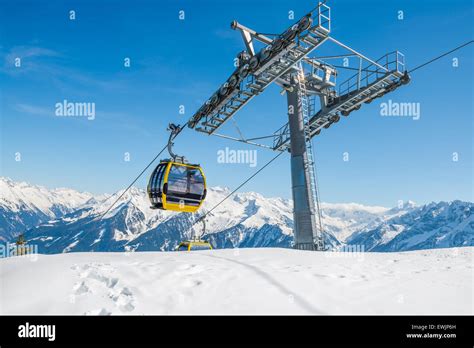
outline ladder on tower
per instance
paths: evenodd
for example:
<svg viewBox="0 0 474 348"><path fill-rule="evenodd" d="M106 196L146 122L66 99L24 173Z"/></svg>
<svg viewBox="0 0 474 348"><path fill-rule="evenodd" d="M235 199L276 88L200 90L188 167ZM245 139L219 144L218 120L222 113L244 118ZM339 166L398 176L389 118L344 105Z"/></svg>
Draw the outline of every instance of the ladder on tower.
<svg viewBox="0 0 474 348"><path fill-rule="evenodd" d="M315 206L316 228L317 226L316 236L314 242L317 250L324 250L324 246L321 209L319 194L317 186L317 181L314 162L314 158L311 139L312 137L310 125L310 107L306 87L304 70L301 61L296 66L298 72L297 76L298 84L298 95L301 105L303 117L305 138L307 156L305 165L308 169L309 175L311 194Z"/></svg>

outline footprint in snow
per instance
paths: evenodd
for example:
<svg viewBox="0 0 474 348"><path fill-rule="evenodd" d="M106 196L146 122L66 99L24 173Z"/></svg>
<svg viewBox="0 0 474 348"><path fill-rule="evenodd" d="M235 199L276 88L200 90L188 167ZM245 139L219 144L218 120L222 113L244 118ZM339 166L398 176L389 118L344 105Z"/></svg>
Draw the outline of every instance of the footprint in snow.
<svg viewBox="0 0 474 348"><path fill-rule="evenodd" d="M100 308L102 309L91 310L84 313L84 315L111 315L112 313L104 308Z"/></svg>
<svg viewBox="0 0 474 348"><path fill-rule="evenodd" d="M87 270L80 273L80 278L85 279L92 279L98 281L102 283L109 288L113 288L118 282L118 278L105 276L99 271L95 269L90 269L92 270Z"/></svg>
<svg viewBox="0 0 474 348"><path fill-rule="evenodd" d="M76 265L71 268L74 270L79 271L79 278L82 279L73 286L73 294L77 295L88 294L88 296L104 296L104 291L117 307L123 312L132 312L135 308L134 302L135 300L133 295L129 288L125 287L121 288L117 288L117 284L119 283L119 278L110 276L110 274L115 272L115 269L108 264L87 264L80 267ZM99 315L109 315L112 313L104 308L91 310L84 314ZM94 295L91 289L91 287L94 291Z"/></svg>
<svg viewBox="0 0 474 348"><path fill-rule="evenodd" d="M188 288L200 286L202 283L202 281L201 280L189 279L185 279L182 284L183 284L184 287L190 287Z"/></svg>
<svg viewBox="0 0 474 348"><path fill-rule="evenodd" d="M87 293L90 291L88 286L86 285L84 281L83 282L77 283L76 284L73 288L74 292L74 294L79 295Z"/></svg>
<svg viewBox="0 0 474 348"><path fill-rule="evenodd" d="M133 311L135 307L133 303L134 302L134 298L132 292L126 287L119 292L121 293L115 294L112 293L108 296L112 299L119 309L125 312L129 312Z"/></svg>
<svg viewBox="0 0 474 348"><path fill-rule="evenodd" d="M177 267L177 269L176 273L181 274L186 274L190 275L199 273L203 272L204 268L204 267L193 264L185 264Z"/></svg>

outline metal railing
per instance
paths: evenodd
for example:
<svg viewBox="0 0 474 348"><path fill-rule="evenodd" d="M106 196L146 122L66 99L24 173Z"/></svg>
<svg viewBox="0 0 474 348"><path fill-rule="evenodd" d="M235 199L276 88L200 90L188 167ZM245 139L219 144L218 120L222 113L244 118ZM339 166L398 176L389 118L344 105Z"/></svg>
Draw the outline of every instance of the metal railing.
<svg viewBox="0 0 474 348"><path fill-rule="evenodd" d="M373 83L378 81L381 78L387 75L394 73L402 74L405 68L404 55L398 51L394 51L383 56L376 61L378 65L371 63L363 68L360 68L358 72L342 83L339 88L339 96L347 95L352 92L354 92L366 87Z"/></svg>
<svg viewBox="0 0 474 348"><path fill-rule="evenodd" d="M322 29L327 32L330 32L331 28L330 9L330 7L324 4L320 3L318 9L318 21L317 25L319 29Z"/></svg>

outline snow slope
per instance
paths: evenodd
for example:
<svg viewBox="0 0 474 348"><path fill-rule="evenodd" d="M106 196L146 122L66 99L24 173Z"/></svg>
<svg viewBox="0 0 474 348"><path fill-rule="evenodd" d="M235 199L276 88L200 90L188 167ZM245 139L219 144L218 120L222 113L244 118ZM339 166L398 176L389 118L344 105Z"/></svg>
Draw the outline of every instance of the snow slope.
<svg viewBox="0 0 474 348"><path fill-rule="evenodd" d="M56 255L34 255L38 258L14 257L0 259L0 314L248 314L473 314L473 247L458 248L392 253L336 253L310 252L276 248L230 249L207 251L181 252L75 253Z"/></svg>

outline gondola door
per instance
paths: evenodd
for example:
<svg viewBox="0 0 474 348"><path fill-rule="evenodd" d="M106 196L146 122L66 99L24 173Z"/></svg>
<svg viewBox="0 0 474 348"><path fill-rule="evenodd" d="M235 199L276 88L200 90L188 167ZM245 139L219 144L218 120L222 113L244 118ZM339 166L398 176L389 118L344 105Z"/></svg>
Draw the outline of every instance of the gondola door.
<svg viewBox="0 0 474 348"><path fill-rule="evenodd" d="M155 169L150 177L147 189L148 195L153 209L163 209L163 196L164 180L166 173L171 165L171 163L164 161L159 164Z"/></svg>
<svg viewBox="0 0 474 348"><path fill-rule="evenodd" d="M174 162L170 164L165 173L163 191L163 205L164 209L186 212L194 212L199 209L206 194L205 179L202 171L200 167L191 165Z"/></svg>

